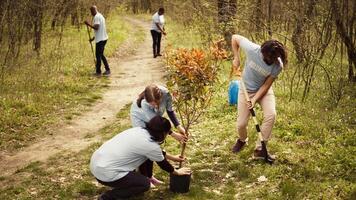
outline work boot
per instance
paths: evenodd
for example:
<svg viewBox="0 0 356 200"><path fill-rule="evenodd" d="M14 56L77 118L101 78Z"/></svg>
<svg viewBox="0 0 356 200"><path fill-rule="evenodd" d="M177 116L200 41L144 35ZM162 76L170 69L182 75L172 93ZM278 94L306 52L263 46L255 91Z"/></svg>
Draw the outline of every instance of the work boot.
<svg viewBox="0 0 356 200"><path fill-rule="evenodd" d="M93 73L92 75L96 77L100 77L101 75L101 73Z"/></svg>
<svg viewBox="0 0 356 200"><path fill-rule="evenodd" d="M246 143L247 142L244 142L239 139L238 139L232 149L232 152L235 153L236 153L240 152Z"/></svg>
<svg viewBox="0 0 356 200"><path fill-rule="evenodd" d="M264 160L265 159L264 155L266 154L262 151L264 150L255 149L254 151L253 158L256 159L260 159ZM276 156L274 155L269 154L267 155L269 160L274 161L276 158Z"/></svg>

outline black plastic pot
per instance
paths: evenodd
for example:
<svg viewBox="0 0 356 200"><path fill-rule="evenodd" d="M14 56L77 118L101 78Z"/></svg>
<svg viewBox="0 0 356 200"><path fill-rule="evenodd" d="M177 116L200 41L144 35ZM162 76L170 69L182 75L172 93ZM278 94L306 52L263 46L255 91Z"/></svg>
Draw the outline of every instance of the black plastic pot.
<svg viewBox="0 0 356 200"><path fill-rule="evenodd" d="M185 193L189 192L190 182L191 178L191 174L189 175L184 175L180 176L172 174L170 174L170 190L174 192L181 193Z"/></svg>

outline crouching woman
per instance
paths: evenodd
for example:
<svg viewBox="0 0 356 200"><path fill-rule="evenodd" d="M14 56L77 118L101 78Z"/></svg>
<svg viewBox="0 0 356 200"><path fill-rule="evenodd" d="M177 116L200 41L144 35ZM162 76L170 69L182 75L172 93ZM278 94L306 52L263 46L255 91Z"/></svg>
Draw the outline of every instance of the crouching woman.
<svg viewBox="0 0 356 200"><path fill-rule="evenodd" d="M138 127L132 128L122 132L103 144L100 148L95 151L91 158L90 165L90 169L92 173L98 181L100 183L107 186L112 187L112 190L107 191L100 196L99 199L119 199L126 198L143 193L150 189L150 181L148 177L137 172L134 170L149 162L155 161L165 171L178 175L186 175L191 173L190 169L184 168L177 170L167 161L160 145L165 139L167 134L171 132L171 123L165 118L157 115L146 124L146 128ZM148 169L147 173L152 173L152 168Z"/></svg>

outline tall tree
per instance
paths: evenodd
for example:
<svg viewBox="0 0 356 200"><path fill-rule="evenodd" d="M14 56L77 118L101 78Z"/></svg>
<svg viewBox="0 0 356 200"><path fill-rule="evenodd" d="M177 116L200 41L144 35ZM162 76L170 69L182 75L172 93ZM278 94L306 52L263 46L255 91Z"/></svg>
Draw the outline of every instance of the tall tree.
<svg viewBox="0 0 356 200"><path fill-rule="evenodd" d="M219 0L217 1L218 15L218 21L223 34L227 44L229 48L230 47L231 41L231 37L235 30L234 25L234 23L237 11L237 0Z"/></svg>
<svg viewBox="0 0 356 200"><path fill-rule="evenodd" d="M32 7L33 17L33 34L34 32L33 42L34 50L38 52L39 53L41 48L42 30L43 12L43 1L41 0L33 0L32 4L33 8Z"/></svg>
<svg viewBox="0 0 356 200"><path fill-rule="evenodd" d="M347 0L339 1L331 0L331 6L333 10L335 25L336 23L336 30L342 41L345 45L347 49L348 57L349 64L348 77L350 81L356 82L356 76L354 70L356 67L356 37L355 39L356 29L355 23L356 17L356 5L355 1L351 1ZM346 12L341 13L339 4L344 7ZM349 9L352 11L350 15Z"/></svg>

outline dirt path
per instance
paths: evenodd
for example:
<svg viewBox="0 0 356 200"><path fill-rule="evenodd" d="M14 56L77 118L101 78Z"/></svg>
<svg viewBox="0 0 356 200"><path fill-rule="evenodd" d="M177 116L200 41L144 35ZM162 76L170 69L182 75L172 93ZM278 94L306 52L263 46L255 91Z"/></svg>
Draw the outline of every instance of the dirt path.
<svg viewBox="0 0 356 200"><path fill-rule="evenodd" d="M51 136L44 138L19 152L11 154L0 153L0 170L2 176L6 176L25 166L34 161L45 161L50 157L61 151L66 150L77 152L87 147L94 142L100 141L101 137L97 134L97 136L90 138L85 138L88 134L97 132L102 128L114 121L118 112L126 105L134 100L147 84L155 82L162 82L163 74L163 65L161 60L152 58L151 41L151 37L149 34L149 23L133 19L128 19L136 27L142 27L146 33L144 41L133 55L127 56L123 59L115 57L109 59L110 66L112 69L112 74L110 78L111 82L107 91L103 94L103 98L92 107L91 110L72 120L69 125L64 123L55 130ZM118 51L129 51L124 44Z"/></svg>

